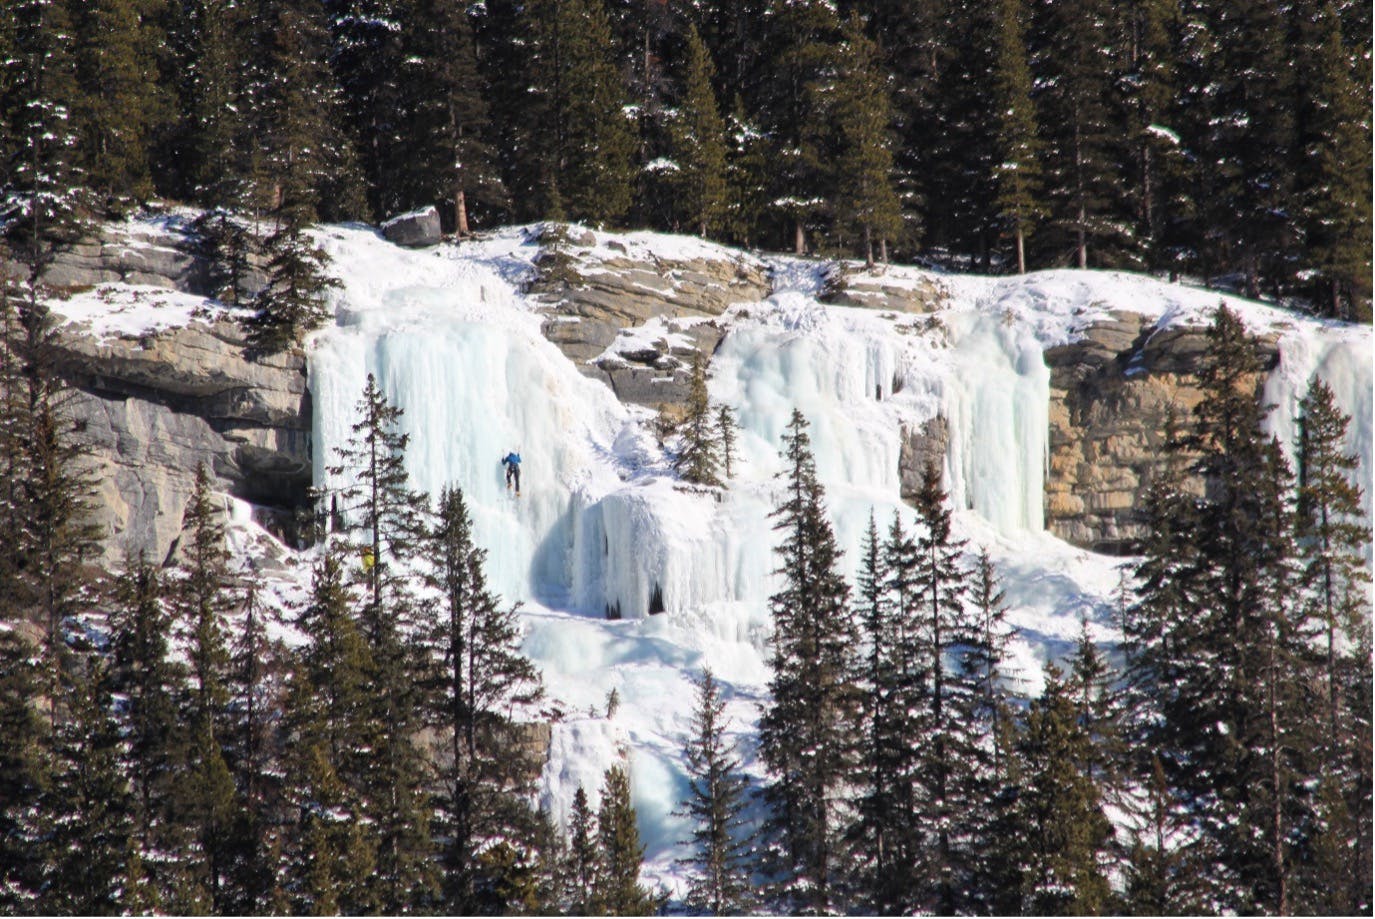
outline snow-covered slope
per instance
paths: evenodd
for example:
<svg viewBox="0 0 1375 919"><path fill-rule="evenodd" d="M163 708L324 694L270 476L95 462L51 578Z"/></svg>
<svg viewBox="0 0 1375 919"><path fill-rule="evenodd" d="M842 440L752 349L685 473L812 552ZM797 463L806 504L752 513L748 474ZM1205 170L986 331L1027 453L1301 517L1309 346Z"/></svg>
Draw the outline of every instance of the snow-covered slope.
<svg viewBox="0 0 1375 919"><path fill-rule="evenodd" d="M1042 530L1051 377L1042 355L1119 310L1140 313L1158 330L1206 323L1219 294L1113 272L1051 271L1011 279L938 275L911 268L847 269L871 285L946 293L934 314L824 305L818 300L836 266L790 258L767 258L774 294L762 302L734 305L715 321L727 331L710 364L712 400L734 407L741 427L734 477L724 491L693 489L678 481L652 431L650 410L618 402L607 385L586 376L541 331L549 305L523 295L539 252L534 229L506 229L481 240L417 251L396 248L365 228L330 227L318 232L342 285L332 294L336 321L308 341L316 485L337 485L326 468L348 436L367 373L403 411L413 486L435 493L449 483L464 488L494 588L523 607L526 651L539 663L558 711L542 792L544 803L563 819L580 784L595 798L603 770L616 759L628 760L651 879L679 887L676 846L688 830L672 813L687 790L681 756L693 703L692 677L708 663L722 683L748 770L759 772L750 739L767 684L768 596L776 587L770 512L777 503L780 436L795 406L807 417L819 474L850 574L871 513L885 526L895 513L912 522L900 495L901 437L939 415L948 423L944 470L960 536L989 551L1002 577L1018 634L1012 653L1026 692L1039 689L1041 661L1065 654L1086 618L1102 641L1114 639L1109 597L1118 583L1117 560L1072 547ZM1315 374L1329 381L1352 422L1349 445L1360 455L1369 511L1371 456L1371 329L1315 321L1228 297L1251 329L1277 338L1281 361L1266 385L1272 427L1286 445L1294 443L1296 407ZM215 305L183 295L108 284L54 306L98 335L137 334L193 321ZM596 234L582 261L634 258L646 262L737 256L696 240L641 234ZM310 559L268 547L238 504L231 533L280 596L301 595ZM524 456L524 494L517 499L505 490L499 458L513 448ZM654 319L624 336L629 342L665 337L663 324ZM606 699L614 689L621 705L607 718Z"/></svg>
<svg viewBox="0 0 1375 919"><path fill-rule="evenodd" d="M850 567L871 513L884 525L896 513L911 518L899 495L899 430L943 414L950 426L945 471L961 535L991 552L1005 581L1019 638L1013 653L1029 692L1040 684L1039 661L1064 653L1086 617L1103 639L1112 638L1108 597L1119 579L1114 560L1072 548L1041 531L1049 384L1043 349L1066 342L1111 309L1137 311L1170 324L1204 322L1218 295L1115 273L1049 272L1013 279L941 277L949 304L935 315L894 314L818 303L825 265L789 259L774 259L775 294L763 303L733 308L722 319L729 331L711 362L711 398L735 408L742 428L735 477L723 493L686 488L673 477L643 409L619 404L603 384L587 379L541 334L538 307L519 293L538 253L526 230L505 230L484 241L417 252L398 250L365 231L335 228L321 234L343 283L336 296L337 322L310 343L317 485L335 485L325 468L333 449L346 440L366 374L375 373L386 395L403 408L414 485L435 492L450 482L466 490L495 589L525 605L526 645L564 711L544 778L544 801L562 819L579 784L595 795L601 773L616 757L629 760L651 877L675 886L674 845L687 831L671 813L686 791L681 755L692 704L691 676L708 663L724 683L737 732L748 737L766 686L767 598L775 587L770 513L778 494L780 436L794 406L803 410L836 530ZM1315 373L1330 380L1353 419L1352 444L1370 469L1371 330L1316 322L1228 298L1252 329L1280 335L1281 365L1268 384L1276 432L1292 444L1294 409ZM684 245L709 252L703 243L637 234L597 241L668 256ZM515 499L504 488L498 458L514 447L524 455L524 495ZM916 269L889 268L882 281L890 286L931 280ZM622 702L614 717L605 718L605 699L613 688ZM647 615L656 593L666 612Z"/></svg>

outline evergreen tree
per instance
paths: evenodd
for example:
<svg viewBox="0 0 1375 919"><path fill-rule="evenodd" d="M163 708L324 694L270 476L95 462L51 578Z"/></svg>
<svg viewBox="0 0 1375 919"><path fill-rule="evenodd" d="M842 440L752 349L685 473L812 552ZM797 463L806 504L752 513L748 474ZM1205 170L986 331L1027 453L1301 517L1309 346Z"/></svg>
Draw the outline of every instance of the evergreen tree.
<svg viewBox="0 0 1375 919"><path fill-rule="evenodd" d="M409 488L404 462L409 436L397 429L403 410L389 404L370 373L358 406L359 419L353 426L350 441L336 452L339 463L328 471L346 483L340 493L344 522L360 537L356 548L363 559L362 581L368 595L361 618L371 657L375 717L381 729L367 783L367 801L379 831L378 872L380 902L384 910L396 910L416 897L429 896L435 883L431 873L425 762L415 739L424 719L418 685L424 677L416 647L417 609L407 575L413 558L420 550L429 518L428 497Z"/></svg>
<svg viewBox="0 0 1375 919"><path fill-rule="evenodd" d="M656 896L639 884L639 876L644 850L639 837L631 795L629 774L623 766L612 766L605 775L597 821L600 856L603 872L599 875L593 898L599 912L613 916L639 916L655 913L661 903Z"/></svg>
<svg viewBox="0 0 1375 919"><path fill-rule="evenodd" d="M1331 756L1342 748L1341 703L1338 695L1341 647L1350 647L1369 625L1369 605L1362 598L1368 596L1370 577L1366 569L1362 550L1370 541L1369 523L1363 521L1362 490L1349 478L1359 465L1357 457L1345 451L1350 420L1335 405L1333 391L1323 380L1315 381L1300 405L1300 428L1297 456L1299 471L1297 525L1302 582L1312 607L1308 619L1317 626L1316 643L1324 656L1321 668L1326 686L1324 743Z"/></svg>
<svg viewBox="0 0 1375 919"><path fill-rule="evenodd" d="M224 747L238 802L236 821L225 844L230 851L230 885L226 913L282 913L289 908L281 878L286 870L281 861L284 834L282 828L285 795L282 747L279 726L285 706L281 668L285 653L278 643L268 638L256 585L250 577L243 593L243 621L236 640L231 645L227 679L229 719Z"/></svg>
<svg viewBox="0 0 1375 919"><path fill-rule="evenodd" d="M1013 632L1006 620L1008 611L1004 593L999 583L996 571L987 550L983 549L979 554L973 574L972 609L976 616L973 639L961 656L961 669L973 682L976 694L974 707L978 720L991 739L992 777L995 784L1003 781L1008 750L1007 735L1012 727L1009 694L1002 686L1011 675L1004 671L1007 660L1007 647Z"/></svg>
<svg viewBox="0 0 1375 919"><path fill-rule="evenodd" d="M1101 249L1092 260L1099 264L1117 264L1125 240L1121 237L1122 189L1116 170L1116 153L1112 144L1119 135L1110 104L1112 71L1108 30L1111 5L1103 0L1087 0L1076 4L1038 3L1041 19L1036 28L1043 44L1034 54L1033 69L1042 88L1035 101L1045 130L1046 195L1050 213L1048 243L1056 254L1069 251L1077 268L1086 268L1090 262L1090 244Z"/></svg>
<svg viewBox="0 0 1375 919"><path fill-rule="evenodd" d="M720 405L717 410L717 428L722 462L726 479L733 478L733 464L739 426L733 409L726 405Z"/></svg>
<svg viewBox="0 0 1375 919"><path fill-rule="evenodd" d="M742 824L741 812L747 782L739 771L741 765L732 745L725 739L724 701L718 684L709 668L705 667L697 684L698 693L691 737L683 750L689 774L690 798L681 805L684 813L695 821L690 843L694 853L682 861L694 870L687 898L688 906L718 915L740 914L750 903L749 841Z"/></svg>
<svg viewBox="0 0 1375 919"><path fill-rule="evenodd" d="M57 251L77 241L84 229L81 219L84 179L76 164L78 133L71 114L77 91L72 45L72 28L66 4L47 0L23 0L7 10L12 37L10 53L4 62L6 96L0 100L0 120L6 127L5 183L16 195L3 231L28 272L29 309L35 309L38 297L36 286Z"/></svg>
<svg viewBox="0 0 1375 919"><path fill-rule="evenodd" d="M149 155L154 137L171 116L168 95L158 72L158 56L167 39L159 24L166 5L165 0L92 0L74 5L74 56L78 85L72 115L80 131L81 165L92 189L112 198L149 198L153 189L149 167Z"/></svg>
<svg viewBox="0 0 1375 919"><path fill-rule="evenodd" d="M965 544L951 537L951 513L939 470L934 463L927 466L914 501L921 526L911 551L903 619L910 624L916 668L906 682L907 705L919 713L913 742L917 748L911 768L917 796L919 817L930 836L922 878L933 892L937 909L946 915L964 907L974 895L986 833L982 824L989 816L986 762L992 726L978 717L982 668L948 668L947 657L960 658L979 643L980 630L969 609L969 573L960 559Z"/></svg>
<svg viewBox="0 0 1375 919"><path fill-rule="evenodd" d="M1368 166L1371 156L1367 94L1360 91L1351 76L1351 55L1344 46L1338 14L1330 1L1315 11L1296 12L1300 25L1296 93L1299 123L1294 174L1299 178L1295 192L1304 238L1304 261L1318 272L1327 294L1318 304L1320 313L1342 319L1370 321L1371 273L1371 178Z"/></svg>
<svg viewBox="0 0 1375 919"><path fill-rule="evenodd" d="M1198 374L1204 396L1196 407L1194 429L1173 446L1189 458L1189 469L1204 480L1207 492L1200 498L1175 486L1150 499L1153 535L1138 575L1143 581L1142 600L1128 618L1129 658L1137 696L1153 700L1143 742L1159 754L1170 790L1204 829L1185 845L1184 859L1206 887L1196 895L1235 906L1285 911L1292 865L1289 849L1302 772L1294 759L1301 722L1296 683L1299 679L1296 616L1289 599L1292 589L1289 512L1284 495L1290 475L1277 445L1260 432L1265 409L1255 397L1260 365L1254 343L1236 316L1223 307L1208 331L1208 348Z"/></svg>
<svg viewBox="0 0 1375 919"><path fill-rule="evenodd" d="M288 748L289 803L297 815L288 862L293 905L296 911L316 914L359 913L378 909L384 896L378 866L382 830L370 810L364 791L374 770L382 725L377 722L371 680L375 669L369 649L351 614L355 598L346 581L343 562L337 551L330 550L314 569L311 598L299 616L298 628L312 640L300 655L290 683L286 714L288 735L294 739Z"/></svg>
<svg viewBox="0 0 1375 919"><path fill-rule="evenodd" d="M174 619L162 573L142 556L131 558L115 584L115 604L110 623L113 655L106 680L109 692L118 693L125 701L120 725L126 739L120 765L131 790L130 813L134 852L142 863L143 881L155 904L172 909L174 894L187 893L186 907L206 909L183 871L187 843L177 806L177 792L185 770L188 738L178 707L186 688L186 669L170 657L169 639L173 632Z"/></svg>
<svg viewBox="0 0 1375 919"><path fill-rule="evenodd" d="M149 882L142 872L138 847L139 831L134 818L138 805L133 801L127 776L121 768L123 726L114 718L110 676L101 657L86 646L64 647L60 686L62 709L52 733L52 776L50 789L41 806L44 824L43 856L46 866L40 912L47 914L100 915L127 912L149 913L159 908L167 891Z"/></svg>
<svg viewBox="0 0 1375 919"><path fill-rule="evenodd" d="M748 248L758 243L762 232L762 225L769 203L770 161L767 139L756 122L747 115L743 101L737 96L732 114L727 120L726 199L723 220L726 238Z"/></svg>
<svg viewBox="0 0 1375 919"><path fill-rule="evenodd" d="M726 160L725 129L712 88L713 68L710 56L695 27L688 25L682 95L677 117L671 124L669 135L671 158L678 166L676 181L678 208L685 224L704 238L720 226L726 207Z"/></svg>
<svg viewBox="0 0 1375 919"><path fill-rule="evenodd" d="M0 622L0 912L12 915L39 913L39 899L45 865L40 808L50 782L49 736L38 706L43 684L38 644L11 622Z"/></svg>
<svg viewBox="0 0 1375 919"><path fill-rule="evenodd" d="M894 238L901 230L901 207L892 181L893 165L892 143L889 131L892 118L886 84L880 65L877 46L865 35L859 14L852 13L846 22L838 56L839 71L830 97L840 152L835 161L835 209L840 231L859 233L868 267L874 265L874 243L877 236L882 260L887 261L887 240Z"/></svg>
<svg viewBox="0 0 1375 919"><path fill-rule="evenodd" d="M1101 794L1112 801L1113 792L1120 786L1115 770L1125 757L1120 724L1120 709L1114 684L1114 673L1095 643L1086 618L1081 621L1080 632L1063 690L1074 700L1078 724L1090 740L1085 749L1090 758L1077 764L1081 771L1099 787Z"/></svg>
<svg viewBox="0 0 1375 919"><path fill-rule="evenodd" d="M512 707L532 704L543 692L536 669L519 651L519 630L514 610L503 610L487 588L483 567L486 553L474 546L470 519L461 489L446 489L441 497L435 527L429 537L429 554L436 566L429 579L442 598L441 611L426 637L434 683L430 693L431 719L449 745L440 761L436 833L442 840L445 906L456 914L474 910L480 886L492 886L484 880L477 855L495 839L508 846L529 836L535 818L530 809L532 763L511 751Z"/></svg>
<svg viewBox="0 0 1375 919"><path fill-rule="evenodd" d="M327 307L327 291L340 283L325 273L328 257L324 250L314 244L307 235L302 209L284 209L277 214L281 224L265 241L268 276L267 283L259 292L253 302L255 313L243 322L250 350L257 353L271 354L299 347L305 335L326 323L331 317ZM242 251L236 243L230 242L231 252Z"/></svg>
<svg viewBox="0 0 1375 919"><path fill-rule="evenodd" d="M785 498L773 514L784 541L777 548L783 587L769 599L775 627L771 660L770 703L760 719L760 749L771 778L763 793L772 809L768 824L779 847L774 854L788 880L788 892L801 907L824 911L833 907L834 888L843 865L840 855L844 781L851 772L857 703L848 587L839 572L839 550L824 507L824 490L817 479L804 417L795 408L784 438Z"/></svg>
<svg viewBox="0 0 1375 919"><path fill-rule="evenodd" d="M682 438L682 445L674 462L675 468L684 480L698 485L721 486L718 475L720 446L714 428L707 387L705 364L700 352L694 352L686 413L678 425Z"/></svg>
<svg viewBox="0 0 1375 919"><path fill-rule="evenodd" d="M753 100L755 111L763 114L771 165L771 210L779 240L790 237L792 250L800 255L807 251L807 225L820 216L832 190L827 164L829 132L827 100L831 94L840 24L834 4L820 0L770 0L765 5L762 47L769 49L760 87Z"/></svg>
<svg viewBox="0 0 1375 919"><path fill-rule="evenodd" d="M997 113L996 142L998 153L995 164L996 204L998 213L1015 240L1018 273L1026 272L1025 241L1041 216L1041 146L1035 109L1031 98L1032 82L1024 36L1024 0L1000 0L998 15L998 41L993 83L994 95L993 110Z"/></svg>
<svg viewBox="0 0 1375 919"><path fill-rule="evenodd" d="M405 10L402 43L405 53L401 86L407 120L407 146L398 165L403 172L400 206L409 207L430 203L449 204L441 209L447 223L461 236L470 233L470 209L491 217L507 205L505 191L496 170L493 151L486 140L489 118L476 59L474 39L466 5L448 0L414 0Z"/></svg>
<svg viewBox="0 0 1375 919"><path fill-rule="evenodd" d="M190 680L185 723L189 732L186 767L178 797L186 827L195 839L197 855L189 869L208 896L207 908L216 913L225 911L227 876L230 864L231 830L238 818L234 784L225 756L229 702L228 675L230 660L226 644L227 616L233 602L223 528L211 498L209 472L203 463L197 467L193 492L183 519L184 552L175 589L176 613L189 650Z"/></svg>
<svg viewBox="0 0 1375 919"><path fill-rule="evenodd" d="M1103 811L1098 786L1081 766L1092 758L1090 737L1079 724L1074 700L1057 667L1047 665L1044 695L1032 703L1016 745L1022 779L1013 808L1012 833L1002 842L1019 850L1021 909L1023 915L1094 915L1112 913L1116 908L1106 874L1105 856L1113 830Z"/></svg>
<svg viewBox="0 0 1375 919"><path fill-rule="evenodd" d="M537 216L554 219L556 210L563 210L569 219L599 224L614 223L622 218L631 206L631 157L635 148L635 135L622 109L625 103L622 84L609 51L613 47L610 27L602 0L540 0L527 6L530 58L526 66L532 78L531 101L526 107L529 137L539 142L530 193L542 206Z"/></svg>
<svg viewBox="0 0 1375 919"><path fill-rule="evenodd" d="M601 857L597 845L597 832L596 817L589 804L585 790L580 785L575 793L569 828L569 847L567 855L566 878L568 909L569 914L592 915L597 904L596 898L602 869Z"/></svg>

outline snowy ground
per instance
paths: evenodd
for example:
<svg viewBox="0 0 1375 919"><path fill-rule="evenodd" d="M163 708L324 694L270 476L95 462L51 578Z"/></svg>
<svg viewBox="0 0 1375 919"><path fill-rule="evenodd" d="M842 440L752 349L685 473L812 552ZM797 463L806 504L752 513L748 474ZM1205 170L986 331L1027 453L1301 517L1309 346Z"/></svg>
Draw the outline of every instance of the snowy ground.
<svg viewBox="0 0 1375 919"><path fill-rule="evenodd" d="M618 403L606 386L585 377L540 333L542 316L521 294L537 253L531 230L515 227L472 242L417 251L399 250L365 228L331 227L318 232L343 286L333 293L336 321L309 341L317 485L335 485L325 466L347 435L368 372L404 411L413 484L432 493L456 483L467 495L494 589L523 608L526 651L541 665L553 704L562 712L543 782L542 801L562 820L579 784L595 799L602 772L616 760L628 761L647 859L646 879L682 892L677 843L688 831L674 811L686 792L681 753L693 706L692 676L709 664L723 684L748 771L759 773L750 739L767 684L768 597L775 587L770 513L778 493L780 436L794 406L808 417L817 466L847 563L852 566L871 512L884 528L895 513L913 519L898 497L899 429L944 414L951 429L945 470L959 536L988 549L1003 579L1018 635L1012 657L1024 690L1039 690L1041 661L1065 655L1086 618L1101 641L1114 640L1110 597L1118 582L1117 561L1076 549L1042 532L1042 502L1050 387L1043 349L1073 340L1095 317L1123 308L1175 323L1205 321L1219 294L1108 272L1051 271L1014 279L939 275L949 306L932 317L819 305L827 263L787 258L768 259L776 291L767 301L728 311L729 332L711 362L711 398L734 408L742 427L734 480L721 492L685 488L673 478L648 425L650 412ZM1352 444L1366 460L1362 472L1370 492L1371 329L1320 323L1227 297L1253 330L1279 332L1282 358L1266 392L1278 408L1274 430L1292 444L1294 409L1315 373L1329 380L1353 419ZM103 289L57 306L74 321L90 322L99 335L191 322L205 305L178 294ZM735 255L699 241L639 233L617 237L599 233L589 257ZM310 559L275 555L266 578L284 594L300 594ZM516 500L504 488L498 459L512 448L524 455L524 495ZM933 277L917 268L883 268L886 284L916 283ZM233 537L268 551L240 508ZM629 334L663 338L667 326L653 323ZM614 688L621 705L607 718L606 699ZM667 612L646 615L656 591Z"/></svg>

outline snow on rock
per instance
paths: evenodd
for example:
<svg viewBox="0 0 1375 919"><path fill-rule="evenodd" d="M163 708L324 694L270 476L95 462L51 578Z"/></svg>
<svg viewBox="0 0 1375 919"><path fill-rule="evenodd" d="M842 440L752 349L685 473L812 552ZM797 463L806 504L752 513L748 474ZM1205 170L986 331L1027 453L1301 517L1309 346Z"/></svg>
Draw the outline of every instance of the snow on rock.
<svg viewBox="0 0 1375 919"><path fill-rule="evenodd" d="M720 490L679 482L651 430L652 411L619 403L605 385L586 377L540 332L548 311L524 290L536 276L540 227L505 229L459 245L402 250L367 228L329 227L316 233L342 286L331 294L335 321L308 341L315 484L344 485L328 468L347 440L367 374L404 413L412 486L436 494L447 484L464 489L492 587L509 602L521 602L525 650L541 667L557 719L540 800L562 822L580 785L595 807L605 768L627 762L647 853L646 878L682 892L679 842L688 829L674 812L687 788L682 755L694 702L692 678L707 664L719 677L747 773L763 774L750 740L768 682L769 596L777 587L772 511L780 495L781 438L794 407L803 414L848 574L852 576L871 513L884 528L896 513L910 529L915 513L901 500L901 433L943 415L949 430L943 473L954 506L956 535L989 552L1003 580L1017 634L1011 674L1028 693L1040 690L1041 662L1067 654L1085 621L1103 642L1117 637L1111 598L1119 582L1118 560L1077 549L1043 532L1043 507L1050 389L1044 350L1077 340L1093 323L1119 311L1137 311L1159 327L1206 324L1218 294L1114 272L1048 271L1010 279L938 275L910 268L874 272L873 282L945 291L931 314L822 305L835 265L824 261L779 257L765 260L774 289L770 298L729 308L718 320L728 331L710 363L710 397L735 409L740 428L732 482ZM1277 406L1271 430L1292 445L1296 406L1315 375L1330 381L1353 420L1352 441L1370 478L1371 329L1320 323L1228 297L1250 328L1277 336L1281 360L1265 391ZM135 334L190 317L203 301L125 288L66 300L61 312L103 334ZM692 238L579 231L591 258L659 260L742 257ZM270 578L283 602L307 582L310 559L261 546L243 551L275 556ZM508 493L498 459L513 448L523 455L523 494ZM626 337L660 340L678 333L651 321ZM252 525L238 507L230 538L247 541ZM294 644L303 638L278 625L277 633ZM607 698L614 689L620 708L608 715Z"/></svg>

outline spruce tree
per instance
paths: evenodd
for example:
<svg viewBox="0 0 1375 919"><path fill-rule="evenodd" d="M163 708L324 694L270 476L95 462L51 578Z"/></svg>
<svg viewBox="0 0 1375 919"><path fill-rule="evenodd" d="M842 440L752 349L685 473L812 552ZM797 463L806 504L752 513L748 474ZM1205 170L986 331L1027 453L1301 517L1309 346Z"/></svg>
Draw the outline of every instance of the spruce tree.
<svg viewBox="0 0 1375 919"><path fill-rule="evenodd" d="M569 842L565 872L566 897L569 914L593 915L595 911L602 867L601 856L597 846L597 832L596 817L591 808L584 788L580 786L575 793L569 826Z"/></svg>
<svg viewBox="0 0 1375 919"><path fill-rule="evenodd" d="M838 70L830 102L839 149L835 162L835 208L839 231L859 235L867 266L873 266L876 239L884 262L887 258L887 241L896 237L901 229L901 206L894 187L890 105L877 47L866 35L858 13L851 13L845 24L838 55Z"/></svg>
<svg viewBox="0 0 1375 919"><path fill-rule="evenodd" d="M40 805L50 783L49 735L38 705L43 684L39 660L39 647L32 637L20 631L14 622L0 621L0 911L13 915L38 913L44 866Z"/></svg>
<svg viewBox="0 0 1375 919"><path fill-rule="evenodd" d="M495 155L486 138L489 122L488 105L483 93L467 6L447 0L412 0L405 8L402 20L403 75L401 86L408 144L399 159L401 206L410 207L431 203L439 204L446 224L462 237L470 233L470 210L492 217L506 206L506 195L494 163Z"/></svg>
<svg viewBox="0 0 1375 919"><path fill-rule="evenodd" d="M23 0L6 10L12 31L10 54L3 63L7 78L4 98L0 100L0 121L6 126L4 175L6 185L17 195L4 228L4 236L15 248L27 272L29 308L36 308L38 297L36 287L57 252L75 242L83 234L84 178L77 165L79 135L71 113L78 93L72 47L73 35L67 4L45 0Z"/></svg>
<svg viewBox="0 0 1375 919"><path fill-rule="evenodd" d="M378 722L371 683L375 669L368 646L353 616L354 595L347 582L345 564L337 550L329 550L313 570L311 597L298 618L297 627L312 640L300 654L290 684L285 717L290 738L286 772L296 778L289 785L288 802L296 818L287 864L294 910L316 914L355 913L379 910L383 896L378 862L382 830L370 809L366 793L384 726Z"/></svg>
<svg viewBox="0 0 1375 919"><path fill-rule="evenodd" d="M717 408L716 425L717 435L719 439L720 453L726 479L733 478L733 465L739 426L733 409L726 405L722 405Z"/></svg>
<svg viewBox="0 0 1375 919"><path fill-rule="evenodd" d="M993 77L994 101L992 107L997 116L995 136L998 153L995 164L996 206L1001 219L1014 238L1018 273L1026 272L1025 240L1043 214L1040 200L1042 149L1034 104L1031 97L1032 83L1024 35L1025 6L1023 0L999 0L997 52Z"/></svg>
<svg viewBox="0 0 1375 919"><path fill-rule="evenodd" d="M705 364L700 352L694 352L686 412L677 427L681 435L681 447L674 463L676 469L684 480L698 485L719 486L721 482L717 473L719 465L719 448L708 395Z"/></svg>
<svg viewBox="0 0 1375 919"><path fill-rule="evenodd" d="M741 814L747 783L740 771L740 762L732 744L725 737L725 706L720 687L709 668L704 668L697 684L697 704L693 718L692 734L684 748L691 797L681 805L684 813L695 821L691 839L688 843L694 854L681 860L692 868L692 881L686 898L690 908L707 910L716 915L740 914L750 904L750 845Z"/></svg>
<svg viewBox="0 0 1375 919"><path fill-rule="evenodd" d="M158 905L173 909L172 898L183 881L187 843L179 810L178 791L186 769L188 733L178 706L186 690L186 668L171 658L169 642L175 622L162 572L140 555L130 559L115 584L113 614L110 618L112 657L106 680L108 689L126 699L120 726L126 738L120 764L131 791L130 812L135 852L142 862L145 882ZM209 904L194 901L186 906L205 909Z"/></svg>
<svg viewBox="0 0 1375 919"><path fill-rule="evenodd" d="M515 726L511 709L532 703L543 693L537 670L519 651L520 632L514 610L502 608L487 587L483 567L486 553L474 545L471 522L461 489L446 489L441 497L435 525L427 540L428 555L436 566L428 579L441 598L441 610L424 638L432 671L428 717L447 742L438 776L436 834L443 840L440 857L445 873L443 885L445 908L456 913L471 912L478 904L478 889L492 886L483 876L477 855L491 842L526 845L535 821L530 809L532 763L510 750Z"/></svg>
<svg viewBox="0 0 1375 919"><path fill-rule="evenodd" d="M369 810L379 829L378 871L380 902L384 909L398 909L414 897L429 896L434 886L431 861L425 763L415 739L423 720L423 703L417 688L423 677L417 646L418 610L407 573L422 545L429 519L428 497L409 488L404 462L409 436L398 429L403 411L387 402L370 373L358 406L359 418L346 445L337 450L338 465L330 467L330 474L343 479L340 508L356 542L353 547L363 561L361 579L367 595L361 620L371 657L375 716L381 728L367 787Z"/></svg>
<svg viewBox="0 0 1375 919"><path fill-rule="evenodd" d="M602 0L542 0L527 7L529 38L532 101L525 107L529 136L539 143L532 193L543 205L538 216L554 219L555 203L570 219L597 224L614 224L625 215L631 204L631 157L635 148L635 135L622 109L625 103L623 86L609 51L613 47L610 26Z"/></svg>
<svg viewBox="0 0 1375 919"><path fill-rule="evenodd" d="M760 721L760 751L770 777L763 793L772 810L767 824L775 844L774 857L799 907L824 911L833 908L834 889L841 873L842 787L851 773L858 695L853 680L855 669L848 587L839 571L839 551L824 505L824 491L816 475L805 418L795 409L784 437L784 501L772 512L783 541L777 548L783 587L769 599L775 627L771 657L770 702Z"/></svg>
<svg viewBox="0 0 1375 919"><path fill-rule="evenodd" d="M1119 135L1110 104L1112 69L1108 54L1111 47L1108 31L1111 5L1102 0L1089 0L1071 5L1043 2L1037 5L1042 14L1036 28L1044 44L1037 55L1040 91L1035 100L1045 132L1045 191L1051 219L1047 229L1048 244L1055 247L1055 254L1072 253L1072 263L1081 269L1089 266L1092 247L1094 264L1117 264L1123 241L1119 236L1123 191L1116 169L1117 159L1113 144Z"/></svg>
<svg viewBox="0 0 1375 919"><path fill-rule="evenodd" d="M598 911L610 916L640 916L656 912L660 903L655 895L639 884L639 876L644 850L639 837L636 814L631 800L630 777L624 766L610 767L605 774L597 820L598 840L603 871L598 878L594 894L594 901Z"/></svg>
<svg viewBox="0 0 1375 919"><path fill-rule="evenodd" d="M83 170L92 189L111 198L145 199L153 190L148 156L158 131L171 119L170 101L158 70L158 57L167 37L159 27L166 5L165 0L92 0L74 5L74 51L78 88L72 115L81 133L80 150Z"/></svg>
<svg viewBox="0 0 1375 919"><path fill-rule="evenodd" d="M689 24L685 38L686 48L682 94L677 117L671 124L669 134L670 157L678 166L675 184L678 198L678 212L687 226L704 238L720 227L727 206L725 125L721 117L711 82L714 74L711 57L696 28Z"/></svg>
<svg viewBox="0 0 1375 919"><path fill-rule="evenodd" d="M185 710L188 739L186 770L178 796L186 828L196 842L195 863L188 867L208 896L207 909L222 913L227 905L226 883L231 861L231 831L239 816L232 776L225 757L229 715L229 653L226 643L227 617L233 602L223 528L211 497L209 472L203 463L197 467L193 492L183 519L183 555L174 587L177 622L188 647L190 684Z"/></svg>
<svg viewBox="0 0 1375 919"><path fill-rule="evenodd" d="M1351 78L1351 55L1343 42L1340 22L1333 4L1327 1L1315 13L1301 12L1296 74L1298 125L1295 174L1298 179L1295 195L1304 237L1303 260L1318 272L1326 291L1318 306L1322 314L1348 320L1369 321L1371 289L1371 176L1367 167L1371 154L1366 97Z"/></svg>
<svg viewBox="0 0 1375 919"><path fill-rule="evenodd" d="M397 197L401 189L400 176L409 152L407 141L414 141L403 119L403 72L408 51L404 46L405 22L403 0L329 0L322 4L328 16L330 48L327 57L333 77L339 84L343 111L348 119L350 135L358 140L359 159L366 181L372 210L381 215L393 214L400 204Z"/></svg>
<svg viewBox="0 0 1375 919"><path fill-rule="evenodd" d="M1103 811L1101 795L1095 782L1081 765L1091 759L1091 739L1079 723L1074 700L1057 667L1046 666L1046 686L1041 698L1032 702L1016 746L1022 779L1013 809L1012 831L1001 843L1019 849L1021 913L1029 915L1095 915L1115 912L1115 902L1106 874L1106 854L1113 830Z"/></svg>

